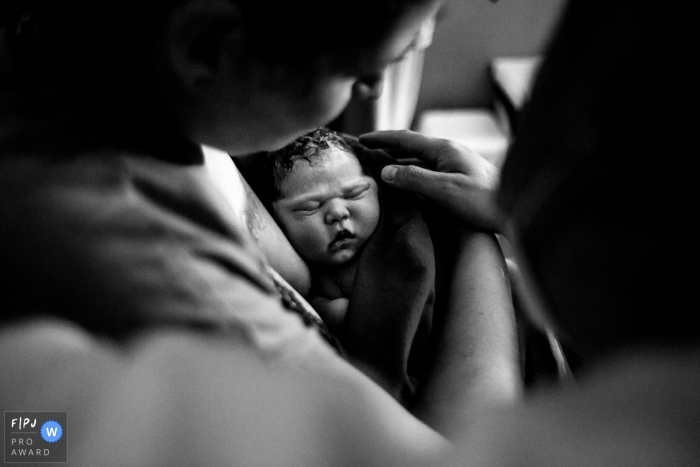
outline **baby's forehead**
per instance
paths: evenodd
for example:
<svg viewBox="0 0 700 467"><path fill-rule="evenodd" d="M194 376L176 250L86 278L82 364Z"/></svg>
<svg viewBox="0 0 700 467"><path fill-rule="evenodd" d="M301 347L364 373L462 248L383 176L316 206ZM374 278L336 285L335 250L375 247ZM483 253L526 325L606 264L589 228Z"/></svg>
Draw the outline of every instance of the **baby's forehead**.
<svg viewBox="0 0 700 467"><path fill-rule="evenodd" d="M335 143L328 143L328 147L317 147L309 148L301 155L294 158L295 159L301 159L310 161L312 163L317 160L326 160L333 159L350 158L360 162L355 153Z"/></svg>
<svg viewBox="0 0 700 467"><path fill-rule="evenodd" d="M308 158L301 155L291 160L293 164L289 171L279 184L282 197L294 196L314 191L323 187L354 184L366 176L358 159L354 154L341 149L334 148L321 150L312 157Z"/></svg>
<svg viewBox="0 0 700 467"><path fill-rule="evenodd" d="M315 148L312 154L306 153L291 158L292 164L290 173L315 172L328 172L334 165L333 163L349 162L349 165L357 167L359 171L363 171L359 160L355 154L337 146L332 145L324 149Z"/></svg>

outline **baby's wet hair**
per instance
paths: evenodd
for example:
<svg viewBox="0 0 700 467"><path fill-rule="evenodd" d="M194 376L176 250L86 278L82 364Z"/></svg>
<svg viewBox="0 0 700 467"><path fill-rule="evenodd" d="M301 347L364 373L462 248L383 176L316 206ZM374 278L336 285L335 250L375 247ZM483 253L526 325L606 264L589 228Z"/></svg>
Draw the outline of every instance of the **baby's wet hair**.
<svg viewBox="0 0 700 467"><path fill-rule="evenodd" d="M258 167L253 182L249 181L254 190L265 206L270 210L272 202L280 198L281 194L280 188L283 181L292 170L296 161L303 160L312 165L322 156L322 152L331 148L338 149L356 157L355 153L345 140L337 133L325 127L320 127L299 137L291 143L280 149L256 156Z"/></svg>
<svg viewBox="0 0 700 467"><path fill-rule="evenodd" d="M322 151L327 150L333 147L354 155L353 151L340 135L330 129L323 127L319 128L301 136L291 143L280 149L269 153L268 156L272 161L275 174L275 184L279 185L292 169L295 162L301 159L306 161L312 166L315 160L320 156Z"/></svg>

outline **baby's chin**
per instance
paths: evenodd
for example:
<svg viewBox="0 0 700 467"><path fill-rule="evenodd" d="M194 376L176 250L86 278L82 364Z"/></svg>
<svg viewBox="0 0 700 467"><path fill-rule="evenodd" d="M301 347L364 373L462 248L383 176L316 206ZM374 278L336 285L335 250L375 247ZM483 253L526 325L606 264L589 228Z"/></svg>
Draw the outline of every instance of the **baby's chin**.
<svg viewBox="0 0 700 467"><path fill-rule="evenodd" d="M311 261L310 264L324 268L335 268L345 266L351 264L358 256L358 251L355 249L345 249L326 255L321 261Z"/></svg>
<svg viewBox="0 0 700 467"><path fill-rule="evenodd" d="M334 255L333 262L338 265L343 265L348 263L352 261L357 255L357 251L354 249L345 249L338 252Z"/></svg>

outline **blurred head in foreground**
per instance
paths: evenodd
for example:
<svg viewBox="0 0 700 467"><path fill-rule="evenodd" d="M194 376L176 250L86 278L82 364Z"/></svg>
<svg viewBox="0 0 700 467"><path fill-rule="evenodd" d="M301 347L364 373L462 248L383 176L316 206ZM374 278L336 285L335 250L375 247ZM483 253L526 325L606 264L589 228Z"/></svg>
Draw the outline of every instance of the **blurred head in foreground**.
<svg viewBox="0 0 700 467"><path fill-rule="evenodd" d="M94 121L113 116L107 125L121 124L121 134L135 130L148 134L150 127L163 127L163 133L238 154L277 149L296 137L336 118L351 98L370 99L380 96L383 69L413 47L423 20L439 6L436 0L341 1L333 4L339 15L329 14L328 2L317 0L274 2L254 0L109 0L87 3L71 0L59 2L12 0L1 5L2 52L12 64L3 70L13 85L31 87L27 95L37 95L36 88L51 89L57 105L88 105Z"/></svg>
<svg viewBox="0 0 700 467"><path fill-rule="evenodd" d="M510 234L517 244L520 265L524 272L529 308L535 320L549 325L585 364L631 348L667 348L699 343L700 328L694 325L690 275L686 271L693 266L689 234L693 209L687 191L690 185L688 170L683 168L684 152L678 143L677 99L669 92L671 84L670 39L669 22L663 22L665 8L618 3L589 5L574 1L562 21L538 77L516 139L503 168L499 201L508 218Z"/></svg>

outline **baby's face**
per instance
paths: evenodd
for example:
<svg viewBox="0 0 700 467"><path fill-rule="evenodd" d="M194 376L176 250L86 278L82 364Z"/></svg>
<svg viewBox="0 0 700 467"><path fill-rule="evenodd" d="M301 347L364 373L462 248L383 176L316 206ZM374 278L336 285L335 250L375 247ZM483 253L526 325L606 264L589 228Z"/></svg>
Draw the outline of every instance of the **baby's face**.
<svg viewBox="0 0 700 467"><path fill-rule="evenodd" d="M358 161L353 155L332 146L322 151L321 156L313 160L313 166L303 159L295 162L292 170L281 183L281 197L273 203L273 210L282 228L300 256L310 264L322 266L335 266L344 264L354 259L378 225L380 210L376 181L364 174Z"/></svg>

